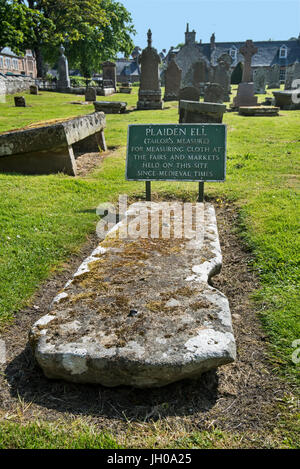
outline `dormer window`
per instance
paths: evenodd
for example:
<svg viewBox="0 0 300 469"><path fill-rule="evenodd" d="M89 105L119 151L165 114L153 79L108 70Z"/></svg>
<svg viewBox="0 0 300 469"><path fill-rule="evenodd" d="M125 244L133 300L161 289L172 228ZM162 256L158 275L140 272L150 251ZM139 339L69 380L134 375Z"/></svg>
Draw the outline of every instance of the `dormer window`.
<svg viewBox="0 0 300 469"><path fill-rule="evenodd" d="M237 56L237 48L234 46L233 45L230 49L229 54L233 60L233 61L236 60Z"/></svg>
<svg viewBox="0 0 300 469"><path fill-rule="evenodd" d="M287 58L287 46L284 45L280 47L279 56L279 58Z"/></svg>

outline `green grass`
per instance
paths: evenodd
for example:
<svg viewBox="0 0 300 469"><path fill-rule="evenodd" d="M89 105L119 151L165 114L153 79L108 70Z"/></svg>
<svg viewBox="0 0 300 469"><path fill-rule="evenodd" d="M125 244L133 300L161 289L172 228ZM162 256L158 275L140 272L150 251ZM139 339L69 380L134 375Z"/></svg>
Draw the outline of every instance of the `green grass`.
<svg viewBox="0 0 300 469"><path fill-rule="evenodd" d="M100 433L94 428L74 422L74 424L69 426L42 422L37 422L24 425L12 422L0 423L0 449L116 449L120 448L113 437L107 433Z"/></svg>
<svg viewBox="0 0 300 469"><path fill-rule="evenodd" d="M300 338L299 295L299 189L298 181L300 145L300 111L281 111L279 117L244 117L234 113L227 113L223 118L228 127L228 154L226 183L205 184L205 195L234 203L240 214L237 229L242 241L254 254L253 267L260 279L260 288L253 298L270 342L270 354L275 372L279 372L292 382L299 376L299 365L292 363L293 341ZM144 196L144 183L125 182L125 150L127 126L132 123L178 123L177 102L166 103L163 111L137 111L122 115L107 115L106 141L109 147L117 148L111 157L105 159L101 167L86 177L74 178L61 174L46 176L28 176L12 174L0 174L0 317L2 325L9 324L21 308L31 300L32 295L44 279L52 272L61 268L63 262L73 253L77 252L89 233L94 232L97 219L95 208L103 201L116 201L119 194ZM5 104L0 104L0 132L21 127L33 122L88 113L93 111L93 107L67 104L84 98L68 95L42 92L40 96L26 95L27 102L33 106L22 109L13 107L11 96ZM197 200L197 183L152 183L152 190L164 197L176 197L183 200ZM108 99L127 101L130 108L137 102L137 88L133 88L132 95L116 94Z"/></svg>

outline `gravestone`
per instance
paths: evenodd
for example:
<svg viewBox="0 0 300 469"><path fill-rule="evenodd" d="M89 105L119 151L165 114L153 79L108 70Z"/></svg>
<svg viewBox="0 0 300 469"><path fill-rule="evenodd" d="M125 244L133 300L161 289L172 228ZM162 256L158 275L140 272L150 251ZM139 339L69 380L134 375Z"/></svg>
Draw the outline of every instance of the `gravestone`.
<svg viewBox="0 0 300 469"><path fill-rule="evenodd" d="M92 102L96 101L97 97L96 90L94 87L87 87L85 93L85 101L89 101Z"/></svg>
<svg viewBox="0 0 300 469"><path fill-rule="evenodd" d="M222 104L224 100L224 90L222 86L220 84L216 83L210 83L206 85L204 93L204 102L211 103L218 103Z"/></svg>
<svg viewBox="0 0 300 469"><path fill-rule="evenodd" d="M116 66L115 62L107 61L102 63L103 78L103 82L106 80L110 80L112 84L111 83L111 87L115 89L116 92L117 83Z"/></svg>
<svg viewBox="0 0 300 469"><path fill-rule="evenodd" d="M196 102L181 100L179 108L179 123L222 123L223 115L226 111L226 105L222 104L215 103L201 102Z"/></svg>
<svg viewBox="0 0 300 469"><path fill-rule="evenodd" d="M109 101L94 101L94 106L96 113L97 111L101 111L107 114L111 114L124 113L126 110L127 102Z"/></svg>
<svg viewBox="0 0 300 469"><path fill-rule="evenodd" d="M238 87L237 95L234 99L233 106L235 108L242 106L257 106L257 99L254 95L254 89L253 82L251 82L251 64L252 56L259 50L253 44L252 40L247 40L244 46L240 48L240 52L244 57L244 63L242 81Z"/></svg>
<svg viewBox="0 0 300 469"><path fill-rule="evenodd" d="M31 85L29 89L31 95L38 95L38 86L36 85Z"/></svg>
<svg viewBox="0 0 300 469"><path fill-rule="evenodd" d="M227 102L230 101L231 85L231 70L232 58L227 54L222 54L217 60L218 64L213 71L213 82L218 84L222 86L224 93L223 101Z"/></svg>
<svg viewBox="0 0 300 469"><path fill-rule="evenodd" d="M77 171L76 164L76 156L84 153L99 152L99 147L105 151L107 150L104 134L104 129L106 124L104 112L95 112L94 113L65 120L52 122L45 122L35 127L30 127L0 134L0 171L11 172L15 172L27 174L50 174L60 172L75 176Z"/></svg>
<svg viewBox="0 0 300 469"><path fill-rule="evenodd" d="M273 91L273 94L275 98L275 105L280 107L280 109L287 110L299 110L300 108L300 87L297 91L297 89L293 90L283 90Z"/></svg>
<svg viewBox="0 0 300 469"><path fill-rule="evenodd" d="M266 70L262 68L258 69L254 72L254 93L257 94L266 94L265 87L266 89L266 78L267 80L266 74Z"/></svg>
<svg viewBox="0 0 300 469"><path fill-rule="evenodd" d="M147 35L148 37L148 46L142 52L138 60L141 66L140 84L139 91L139 99L137 103L137 109L141 110L162 109L163 105L161 97L161 93L159 73L159 64L161 63L161 59L155 48L152 47L152 34L150 28Z"/></svg>
<svg viewBox="0 0 300 469"><path fill-rule="evenodd" d="M15 95L14 100L15 107L26 107L26 102L24 97L22 96L16 96Z"/></svg>
<svg viewBox="0 0 300 469"><path fill-rule="evenodd" d="M182 70L179 68L174 59L172 59L169 64L165 72L165 90L164 101L178 100L181 80L182 74Z"/></svg>
<svg viewBox="0 0 300 469"><path fill-rule="evenodd" d="M268 88L280 88L280 66L277 64L275 64L271 66L269 70L268 83Z"/></svg>
<svg viewBox="0 0 300 469"><path fill-rule="evenodd" d="M65 49L62 44L59 49L60 51L60 56L58 62L58 75L59 77L57 82L57 86L58 90L62 91L70 89L71 86L70 81L69 74L68 61L65 55L64 56Z"/></svg>
<svg viewBox="0 0 300 469"><path fill-rule="evenodd" d="M39 319L31 328L29 339L36 359L48 379L62 379L75 383L91 383L114 387L124 385L140 388L160 387L182 379L197 379L202 373L235 361L236 349L229 303L225 295L210 284L210 279L221 271L222 256L214 207L209 203L189 204L191 221L187 230L181 221L187 219L183 203L170 204L150 202L138 202L131 205L118 224L113 226L102 241L85 260L54 299L48 313ZM157 231L156 237L129 235L137 222L150 230L154 227ZM165 236L166 225L175 231L184 228L184 236ZM198 161L199 168L207 163Z"/></svg>
<svg viewBox="0 0 300 469"><path fill-rule="evenodd" d="M189 86L190 87L186 87L179 90L179 101L182 100L195 101L199 101L200 97L200 92L197 88Z"/></svg>

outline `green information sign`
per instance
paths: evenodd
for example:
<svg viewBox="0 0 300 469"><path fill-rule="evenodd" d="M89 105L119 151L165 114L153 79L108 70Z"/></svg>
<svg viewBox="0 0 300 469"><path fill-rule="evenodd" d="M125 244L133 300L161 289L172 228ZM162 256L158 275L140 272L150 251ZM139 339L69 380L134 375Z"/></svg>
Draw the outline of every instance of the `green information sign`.
<svg viewBox="0 0 300 469"><path fill-rule="evenodd" d="M224 181L226 173L226 125L222 124L150 124L146 125L129 125L128 132L128 138L126 168L126 180L159 181Z"/></svg>

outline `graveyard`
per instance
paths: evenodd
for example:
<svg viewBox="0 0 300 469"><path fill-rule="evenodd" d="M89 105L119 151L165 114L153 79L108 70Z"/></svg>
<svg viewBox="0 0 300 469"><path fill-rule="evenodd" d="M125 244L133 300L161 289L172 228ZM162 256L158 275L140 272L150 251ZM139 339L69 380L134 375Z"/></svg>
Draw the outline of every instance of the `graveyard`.
<svg viewBox="0 0 300 469"><path fill-rule="evenodd" d="M1 186L1 301L0 306L1 338L5 338L9 359L0 378L0 447L58 447L118 448L292 448L298 445L297 420L297 367L291 359L293 341L299 336L297 292L297 175L299 163L299 135L300 115L298 110L282 110L275 116L243 116L236 112L224 112L223 123L227 125L227 171L225 183L205 182L205 205L214 207L223 259L222 271L211 279L212 286L227 297L230 307L237 352L236 360L217 369L209 371L195 381L183 380L162 382L163 387L144 389L116 380L117 387L111 387L114 378L103 384L93 385L46 378L30 352L27 336L34 323L49 313L50 303L99 243L94 229L99 219L96 210L99 204L110 202L116 205L119 194L127 194L131 203L145 201L145 183L125 180L125 159L128 124L178 124L178 101L167 100L161 109L156 100L152 110L135 109L141 97L138 86L133 86L131 93L116 93L110 96L97 96L97 101L126 102L126 110L121 113L106 113L105 139L107 147L97 155L84 155L79 158L77 177L60 172L53 174L0 173ZM28 107L14 108L12 96L7 96L6 103L1 104L0 135L17 129L42 127L43 122L56 123L94 113L93 102L85 103L85 97L41 90L38 95L24 94ZM167 201L197 203L198 186L196 182L160 181L151 183L151 201L158 204ZM149 320L157 314L157 303L151 300L154 290L167 293L169 286L164 290L156 283L148 293L151 306ZM169 294L169 315L178 299L192 301L189 296L179 296L176 301ZM271 89L267 89L267 95L257 95L258 103L273 95ZM74 287L73 297L86 294ZM237 92L237 86L232 86L231 103Z"/></svg>

